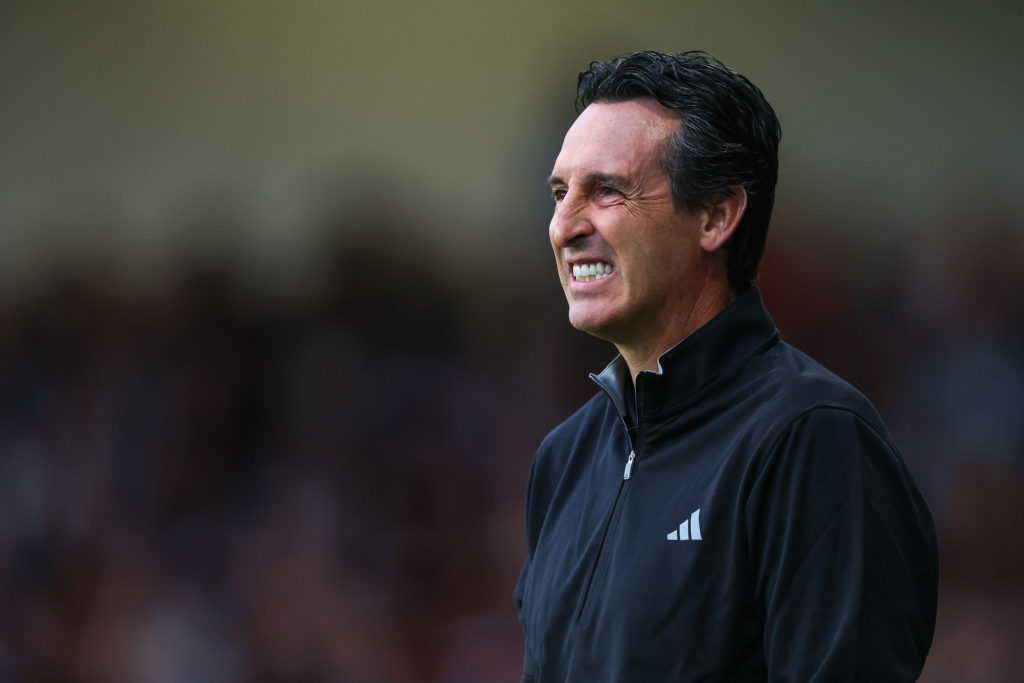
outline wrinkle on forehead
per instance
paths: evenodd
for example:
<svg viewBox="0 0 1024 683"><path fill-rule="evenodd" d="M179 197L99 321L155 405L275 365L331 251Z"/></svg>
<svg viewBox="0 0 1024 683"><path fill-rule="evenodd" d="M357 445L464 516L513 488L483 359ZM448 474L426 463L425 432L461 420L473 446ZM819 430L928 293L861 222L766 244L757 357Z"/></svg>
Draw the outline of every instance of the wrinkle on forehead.
<svg viewBox="0 0 1024 683"><path fill-rule="evenodd" d="M561 151L555 165L557 171L563 163L595 171L632 175L656 162L660 169L671 134L677 130L682 119L679 113L662 106L653 98L619 102L597 102L590 105L582 112L566 135Z"/></svg>
<svg viewBox="0 0 1024 683"><path fill-rule="evenodd" d="M659 141L666 140L670 134L677 130L682 120L682 115L678 112L665 107L652 98L644 98L619 102L596 102L588 106L576 121L584 119L588 114L592 117L599 117L608 129L630 130L635 131L637 137Z"/></svg>

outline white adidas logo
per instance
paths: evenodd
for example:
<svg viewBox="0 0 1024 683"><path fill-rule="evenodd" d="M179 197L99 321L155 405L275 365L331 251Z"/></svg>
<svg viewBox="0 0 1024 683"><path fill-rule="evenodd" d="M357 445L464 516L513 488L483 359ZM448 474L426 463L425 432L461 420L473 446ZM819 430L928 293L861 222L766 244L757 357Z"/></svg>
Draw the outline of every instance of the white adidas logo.
<svg viewBox="0 0 1024 683"><path fill-rule="evenodd" d="M667 534L667 540L672 541L702 540L700 525L699 521L700 509L698 509L691 514L689 518L681 523L676 531L674 530Z"/></svg>

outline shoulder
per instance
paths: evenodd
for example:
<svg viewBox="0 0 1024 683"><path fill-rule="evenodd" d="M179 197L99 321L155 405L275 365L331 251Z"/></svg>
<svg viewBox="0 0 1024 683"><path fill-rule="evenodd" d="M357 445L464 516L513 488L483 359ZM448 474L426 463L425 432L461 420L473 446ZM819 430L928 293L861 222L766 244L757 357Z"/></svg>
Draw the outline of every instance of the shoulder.
<svg viewBox="0 0 1024 683"><path fill-rule="evenodd" d="M580 460L583 454L593 454L602 442L607 442L619 427L620 418L610 400L601 392L597 392L582 406L569 417L549 432L542 441L537 451L530 477L547 481L565 476L566 471L580 465Z"/></svg>
<svg viewBox="0 0 1024 683"><path fill-rule="evenodd" d="M560 490L563 496L572 491L585 477L588 470L604 459L602 451L612 441L620 419L609 399L599 391L572 415L548 433L539 446L531 467L527 492L527 529L528 541L533 543L539 534L541 526Z"/></svg>
<svg viewBox="0 0 1024 683"><path fill-rule="evenodd" d="M908 477L902 457L876 409L864 394L810 357L784 342L779 342L751 359L739 373L729 381L729 388L720 399L723 406L721 415L731 426L735 453L745 465L749 483L796 472L846 473L849 485L855 485L863 468L881 469L900 478Z"/></svg>
<svg viewBox="0 0 1024 683"><path fill-rule="evenodd" d="M764 377L769 380L756 401L768 411L757 457L751 462L749 499L751 506L763 513L760 519L797 520L809 527L848 516L859 524L870 518L898 519L908 534L926 541L934 534L927 506L903 458L874 406L861 392L794 347L781 344Z"/></svg>
<svg viewBox="0 0 1024 683"><path fill-rule="evenodd" d="M764 387L759 390L758 406L769 414L765 419L756 480L776 493L789 487L820 487L836 498L840 491L856 497L890 497L919 505L920 501L912 476L877 410L863 393L802 352L784 343L772 351L773 358L765 359Z"/></svg>
<svg viewBox="0 0 1024 683"><path fill-rule="evenodd" d="M571 415L547 434L540 444L537 455L537 461L563 458L573 452L579 450L580 446L599 438L610 429L617 428L621 419L609 399L601 392L596 392L591 398Z"/></svg>
<svg viewBox="0 0 1024 683"><path fill-rule="evenodd" d="M864 394L811 357L784 342L780 342L754 360L746 373L744 394L764 421L763 425L777 440L800 423L825 431L858 423L863 424L885 441L891 442L882 420L874 406Z"/></svg>

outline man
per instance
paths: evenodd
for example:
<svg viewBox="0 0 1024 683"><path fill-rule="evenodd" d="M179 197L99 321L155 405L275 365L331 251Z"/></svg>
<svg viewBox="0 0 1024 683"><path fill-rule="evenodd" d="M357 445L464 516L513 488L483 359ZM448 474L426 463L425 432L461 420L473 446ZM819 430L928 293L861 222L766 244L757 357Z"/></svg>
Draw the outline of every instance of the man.
<svg viewBox="0 0 1024 683"><path fill-rule="evenodd" d="M933 635L937 585L937 543L929 511L875 409L860 393L780 339L753 283L765 242L777 174L778 121L760 91L742 76L702 53L675 55L644 52L593 65L578 79L577 118L567 134L549 180L555 206L549 233L573 326L613 343L620 354L600 375L591 375L601 391L543 441L531 470L526 515L528 554L515 594L526 635L525 682L730 681L913 681L921 671Z"/></svg>

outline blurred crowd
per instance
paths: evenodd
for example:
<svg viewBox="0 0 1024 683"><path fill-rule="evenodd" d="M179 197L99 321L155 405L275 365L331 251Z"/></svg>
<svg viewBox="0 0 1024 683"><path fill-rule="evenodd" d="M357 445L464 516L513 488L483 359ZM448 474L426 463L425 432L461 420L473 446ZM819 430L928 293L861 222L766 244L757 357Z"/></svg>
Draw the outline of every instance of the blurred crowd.
<svg viewBox="0 0 1024 683"><path fill-rule="evenodd" d="M518 680L523 642L511 595L525 551L522 504L531 457L544 434L594 392L585 373L602 369L614 350L570 329L552 266L535 274L480 272L460 279L386 238L339 241L319 288L282 303L248 295L225 262L185 261L160 286L134 292L104 269L56 267L41 287L0 306L0 681L400 681L442 683ZM783 336L862 389L879 407L932 507L942 550L939 625L923 681L1024 681L1024 414L1024 278L1019 225L987 225L959 241L912 253L830 241L784 223L774 225L759 285Z"/></svg>

